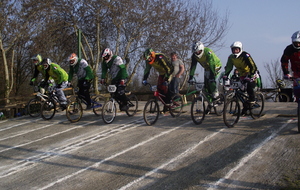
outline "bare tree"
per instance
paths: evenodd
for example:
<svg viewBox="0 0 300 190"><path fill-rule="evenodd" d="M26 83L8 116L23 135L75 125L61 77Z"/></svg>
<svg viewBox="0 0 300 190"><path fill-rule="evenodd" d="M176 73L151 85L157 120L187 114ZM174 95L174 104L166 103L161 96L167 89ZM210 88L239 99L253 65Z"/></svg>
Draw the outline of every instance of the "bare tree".
<svg viewBox="0 0 300 190"><path fill-rule="evenodd" d="M271 61L270 63L266 63L264 64L264 68L265 68L268 74L268 78L267 76L268 82L270 82L270 86L274 88L276 87L276 80L278 79L282 79L283 73L281 68L281 64L279 60L275 60L277 61Z"/></svg>

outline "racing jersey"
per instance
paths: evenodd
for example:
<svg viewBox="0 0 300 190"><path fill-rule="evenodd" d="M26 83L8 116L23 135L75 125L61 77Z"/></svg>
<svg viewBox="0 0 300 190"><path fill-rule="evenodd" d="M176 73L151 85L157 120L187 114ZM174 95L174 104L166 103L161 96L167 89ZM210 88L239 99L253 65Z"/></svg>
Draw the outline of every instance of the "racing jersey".
<svg viewBox="0 0 300 190"><path fill-rule="evenodd" d="M233 54L231 54L228 58L228 60L225 68L225 74L227 77L233 68L233 66L235 66L239 73L240 77L244 77L248 75L253 76L257 70L257 67L250 54L244 51L243 51L239 57L237 59L236 56Z"/></svg>
<svg viewBox="0 0 300 190"><path fill-rule="evenodd" d="M53 63L51 63L46 71L45 81L48 81L51 76L54 80L56 84L61 84L63 82L68 81L68 73L57 64Z"/></svg>
<svg viewBox="0 0 300 190"><path fill-rule="evenodd" d="M203 54L200 59L197 55L193 54L192 57L192 61L190 71L190 76L194 76L195 71L197 66L197 62L199 62L202 67L203 67L205 71L212 71L216 77L216 75L217 75L222 66L221 62L220 60L210 48L204 47Z"/></svg>
<svg viewBox="0 0 300 190"><path fill-rule="evenodd" d="M109 72L111 75L112 81L116 81L120 80L125 79L129 76L128 75L125 64L124 64L122 59L120 56L114 55L113 55L110 61L106 63L105 60L103 60L102 65L102 72L101 79L105 79L109 68Z"/></svg>
<svg viewBox="0 0 300 190"><path fill-rule="evenodd" d="M145 68L143 80L147 80L148 77L150 73L152 67L158 71L159 75L162 75L168 79L172 74L174 70L174 68L172 64L167 58L164 54L160 53L155 53L155 58L153 63L151 64L150 65L146 59L146 68Z"/></svg>
<svg viewBox="0 0 300 190"><path fill-rule="evenodd" d="M281 58L281 65L284 75L289 74L288 68L288 64L290 60L291 65L291 69L294 73L294 75L296 71L296 73L300 73L300 49L298 49L294 48L292 44L288 46L285 49Z"/></svg>
<svg viewBox="0 0 300 190"><path fill-rule="evenodd" d="M68 81L71 81L73 77L73 74L76 73L78 80L90 80L94 78L94 75L91 68L88 64L86 60L82 59L79 59L78 62L79 63L74 66L70 66L69 74L69 78Z"/></svg>

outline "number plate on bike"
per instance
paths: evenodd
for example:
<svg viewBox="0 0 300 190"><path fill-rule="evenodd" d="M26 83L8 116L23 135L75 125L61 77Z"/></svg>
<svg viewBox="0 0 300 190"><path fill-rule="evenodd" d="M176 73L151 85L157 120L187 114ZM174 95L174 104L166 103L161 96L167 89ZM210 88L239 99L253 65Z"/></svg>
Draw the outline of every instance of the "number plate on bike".
<svg viewBox="0 0 300 190"><path fill-rule="evenodd" d="M233 82L231 85L231 89L237 89L242 85L240 81L236 82Z"/></svg>
<svg viewBox="0 0 300 190"><path fill-rule="evenodd" d="M116 89L116 85L109 85L108 88L108 92L113 93L111 92L115 92L117 88Z"/></svg>
<svg viewBox="0 0 300 190"><path fill-rule="evenodd" d="M203 89L204 83L199 83L197 84L196 85L196 90L198 90L198 91Z"/></svg>

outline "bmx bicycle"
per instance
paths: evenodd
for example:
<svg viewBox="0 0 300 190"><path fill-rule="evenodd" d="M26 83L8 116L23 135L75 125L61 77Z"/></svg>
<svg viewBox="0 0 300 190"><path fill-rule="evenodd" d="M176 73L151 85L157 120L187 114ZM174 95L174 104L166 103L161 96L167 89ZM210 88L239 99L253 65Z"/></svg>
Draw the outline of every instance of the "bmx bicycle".
<svg viewBox="0 0 300 190"><path fill-rule="evenodd" d="M205 115L209 114L213 109L214 111L214 113L218 116L222 115L223 110L224 106L225 98L223 94L219 94L218 98L216 100L212 101L211 101L209 97L210 95L204 88L204 82L195 82L197 90L199 91L199 95L193 100L191 107L191 117L193 121L196 125L198 125L202 123L205 117Z"/></svg>
<svg viewBox="0 0 300 190"><path fill-rule="evenodd" d="M237 124L242 114L242 112L248 114L254 119L260 118L264 109L264 97L262 93L260 92L255 92L255 103L252 103L254 104L248 102L249 97L246 93L246 87L247 83L243 83L242 81L233 81L235 82L231 82L230 89L231 92L227 95L223 113L223 120L225 124L228 128L234 127L235 124ZM243 106L243 109L241 113L241 107L240 102Z"/></svg>
<svg viewBox="0 0 300 190"><path fill-rule="evenodd" d="M117 86L115 85L109 85L108 84L107 89L110 94L110 98L104 105L102 109L102 118L105 123L109 124L113 122L116 116L117 111L116 106L116 104L121 104L121 101L115 98L115 93L117 90ZM127 100L127 105L128 109L125 111L128 116L130 117L136 114L138 107L138 101L137 96L132 93L128 91L123 92L126 94ZM126 87L124 86L123 86L124 88Z"/></svg>
<svg viewBox="0 0 300 190"><path fill-rule="evenodd" d="M165 95L161 93L157 90L157 86L152 86L149 82L145 85L149 85L152 92L153 90L154 94L154 97L147 101L144 108L143 115L144 121L145 121L147 125L151 125L155 124L159 117L160 111L163 111L161 110L160 109L159 102L161 102L169 111L172 117L177 117L182 113L183 105L183 101L182 96L178 95L174 95L171 99L171 103L169 104L168 104L164 101Z"/></svg>

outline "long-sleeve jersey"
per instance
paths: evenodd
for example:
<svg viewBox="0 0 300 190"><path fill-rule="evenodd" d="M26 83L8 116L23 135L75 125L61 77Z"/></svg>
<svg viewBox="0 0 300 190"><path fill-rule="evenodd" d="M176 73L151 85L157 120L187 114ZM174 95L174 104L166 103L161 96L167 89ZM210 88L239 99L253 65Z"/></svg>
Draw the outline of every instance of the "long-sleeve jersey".
<svg viewBox="0 0 300 190"><path fill-rule="evenodd" d="M189 75L193 77L197 66L198 61L199 62L201 66L206 70L204 71L211 71L216 75L220 69L221 69L222 65L220 60L210 48L205 47L203 51L204 51L202 56L200 59L197 55L193 54L192 57L192 61Z"/></svg>
<svg viewBox="0 0 300 190"><path fill-rule="evenodd" d="M51 63L47 69L46 72L45 81L48 81L51 76L54 80L56 84L61 84L63 82L68 81L68 73L57 64L53 63Z"/></svg>
<svg viewBox="0 0 300 190"><path fill-rule="evenodd" d="M73 74L76 73L78 80L90 80L94 78L94 76L93 72L91 68L88 64L86 60L82 59L79 59L77 64L74 66L70 66L69 72L69 76L68 81L71 81L73 78Z"/></svg>
<svg viewBox="0 0 300 190"><path fill-rule="evenodd" d="M291 70L294 72L300 73L300 49L298 49L294 48L292 44L288 46L285 49L281 58L281 65L284 75L289 74L288 68L289 60L291 64Z"/></svg>
<svg viewBox="0 0 300 190"><path fill-rule="evenodd" d="M233 54L231 54L228 58L228 60L226 66L225 74L227 77L233 68L234 65L238 71L240 76L243 77L247 76L248 75L254 75L257 70L257 67L255 63L249 53L243 51L239 57L237 59L236 56Z"/></svg>
<svg viewBox="0 0 300 190"><path fill-rule="evenodd" d="M110 61L107 64L104 59L101 65L102 65L102 72L101 79L105 79L109 68L109 72L111 75L112 81L115 81L125 79L129 76L128 75L125 64L123 62L122 58L116 55L113 55Z"/></svg>
<svg viewBox="0 0 300 190"><path fill-rule="evenodd" d="M147 80L148 77L150 73L152 67L156 69L158 71L159 75L163 75L167 78L169 78L172 74L174 70L174 68L172 64L167 58L164 54L160 53L155 53L155 59L153 63L151 64L148 63L148 61L146 61L146 67L144 71L144 75L143 80Z"/></svg>

